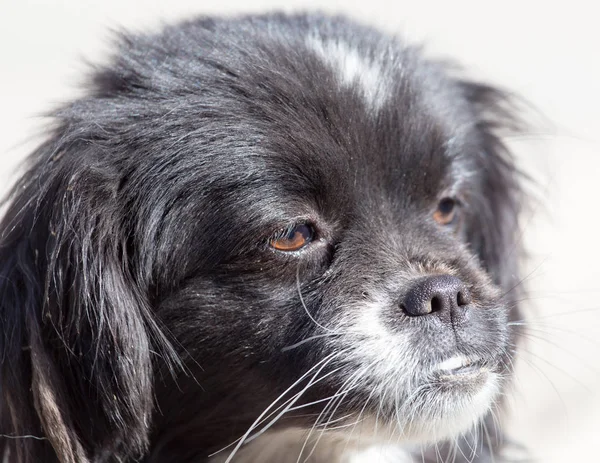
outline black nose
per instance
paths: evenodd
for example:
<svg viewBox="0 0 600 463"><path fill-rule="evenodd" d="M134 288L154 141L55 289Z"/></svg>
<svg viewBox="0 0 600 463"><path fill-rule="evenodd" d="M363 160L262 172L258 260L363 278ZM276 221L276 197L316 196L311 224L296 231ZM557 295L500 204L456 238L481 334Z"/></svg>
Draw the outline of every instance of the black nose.
<svg viewBox="0 0 600 463"><path fill-rule="evenodd" d="M419 316L444 311L451 311L467 305L471 302L471 296L469 291L465 284L458 278L450 275L437 275L422 278L416 281L405 296L401 304L402 310L407 314L413 316Z"/></svg>

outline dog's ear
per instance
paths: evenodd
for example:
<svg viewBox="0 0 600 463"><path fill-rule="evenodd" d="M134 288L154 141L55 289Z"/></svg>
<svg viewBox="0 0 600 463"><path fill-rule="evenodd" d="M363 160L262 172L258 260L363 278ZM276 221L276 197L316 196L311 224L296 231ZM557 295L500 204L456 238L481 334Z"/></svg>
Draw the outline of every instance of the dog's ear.
<svg viewBox="0 0 600 463"><path fill-rule="evenodd" d="M165 343L151 315L145 284L132 268L131 213L119 199L121 176L105 159L101 150L93 140L65 125L30 158L31 166L12 192L8 211L0 227L0 354L2 359L0 385L0 432L11 461L27 462L56 461L74 463L103 460L109 455L116 460L138 456L146 448L153 405L151 343Z"/></svg>
<svg viewBox="0 0 600 463"><path fill-rule="evenodd" d="M513 321L522 319L521 310L518 302L522 289L519 270L522 248L519 218L525 203L521 184L528 178L518 169L513 155L505 144L506 137L524 132L528 126L523 115L526 105L514 95L495 87L470 81L459 81L459 87L470 106L475 123L473 135L475 139L473 145L477 151L476 157L479 186L476 193L469 198L470 212L468 219L468 242L494 281L502 290L502 300L509 309L508 318ZM492 460L508 442L501 428L505 400L503 396L478 425L478 432L471 433L458 440L444 443L426 452L425 461L437 461L439 454L456 454L456 448L465 448L465 454L471 453L484 461ZM519 331L510 329L511 350L520 342ZM510 370L514 366L509 352L504 352L504 363ZM476 436L488 436L483 440Z"/></svg>
<svg viewBox="0 0 600 463"><path fill-rule="evenodd" d="M478 170L481 174L481 187L484 193L470 199L476 212L470 217L469 240L484 265L497 284L507 292L506 296L515 299L514 290L519 280L519 260L522 255L518 224L523 202L521 183L525 177L517 168L513 157L503 140L505 136L523 132L525 125L518 102L514 96L500 89L486 85L462 80L460 85L464 95L470 104L475 120L475 130Z"/></svg>

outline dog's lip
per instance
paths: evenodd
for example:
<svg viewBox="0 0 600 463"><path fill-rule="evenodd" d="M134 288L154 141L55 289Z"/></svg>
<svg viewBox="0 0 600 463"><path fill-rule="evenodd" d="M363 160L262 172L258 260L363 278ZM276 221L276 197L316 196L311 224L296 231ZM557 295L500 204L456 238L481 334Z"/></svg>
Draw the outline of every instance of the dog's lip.
<svg viewBox="0 0 600 463"><path fill-rule="evenodd" d="M477 373L485 368L481 358L477 357L470 357L460 354L451 357L436 364L433 369L436 373L442 376L446 376L463 375Z"/></svg>

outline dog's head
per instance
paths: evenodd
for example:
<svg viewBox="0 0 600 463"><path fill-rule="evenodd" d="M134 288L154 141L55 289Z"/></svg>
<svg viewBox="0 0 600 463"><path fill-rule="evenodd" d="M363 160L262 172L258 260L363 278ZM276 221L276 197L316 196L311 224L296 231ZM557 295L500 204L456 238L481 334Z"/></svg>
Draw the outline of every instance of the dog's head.
<svg viewBox="0 0 600 463"><path fill-rule="evenodd" d="M181 457L204 456L233 440L283 426L330 428L357 422L412 441L433 442L463 432L488 413L509 375L512 346L507 323L516 310L512 289L517 275L515 240L518 193L512 162L496 132L511 123L502 91L462 80L444 65L422 59L420 52L381 34L338 18L265 16L225 20L200 20L168 28L160 35L127 37L110 65L95 72L91 93L56 113L58 124L52 138L30 157L30 168L13 191L11 207L3 222L0 255L2 384L1 432L12 436L35 435L45 440L11 439L12 455L23 461L101 461L108 456L123 458L178 451Z"/></svg>

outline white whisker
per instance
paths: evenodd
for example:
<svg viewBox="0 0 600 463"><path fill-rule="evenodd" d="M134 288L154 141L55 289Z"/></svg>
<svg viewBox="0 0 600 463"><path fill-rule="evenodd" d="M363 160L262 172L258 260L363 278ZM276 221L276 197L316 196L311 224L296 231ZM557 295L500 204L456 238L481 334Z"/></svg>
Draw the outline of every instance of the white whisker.
<svg viewBox="0 0 600 463"><path fill-rule="evenodd" d="M266 432L270 428L286 413L290 410L292 405L297 402L300 398L310 387L316 383L316 382L311 379L311 380L299 393L294 396L293 401L292 399L287 407L282 411L271 421L262 429L258 432L252 436L245 439L245 443L250 442ZM338 372L342 367L340 367L328 373L319 379L320 380L332 375ZM317 376L321 369L317 373L313 378ZM324 364L322 368L323 368L328 364Z"/></svg>
<svg viewBox="0 0 600 463"><path fill-rule="evenodd" d="M296 343L285 347L281 349L282 353L296 348L304 344L314 340L324 338L324 337L337 336L341 334L342 333L337 333L333 332L335 333L330 333L311 336Z"/></svg>
<svg viewBox="0 0 600 463"><path fill-rule="evenodd" d="M335 331L320 324L310 313L306 305L303 297L302 294L300 283L299 270L300 272L300 266L297 267L296 276L296 281L297 291L302 305L305 311L308 316L315 324L321 328L326 331L335 332Z"/></svg>
<svg viewBox="0 0 600 463"><path fill-rule="evenodd" d="M318 362L309 369L271 403L252 424L243 436L219 450L209 455L211 457L230 447L237 442L237 445L229 456L225 463L229 463L237 451L251 432L258 426L270 410L274 406L287 394L300 383L316 369L323 364L326 364L334 358L340 355L343 351L337 353L333 353Z"/></svg>

